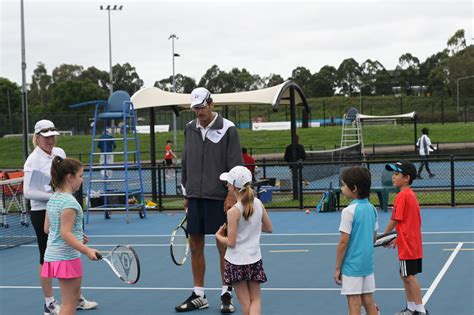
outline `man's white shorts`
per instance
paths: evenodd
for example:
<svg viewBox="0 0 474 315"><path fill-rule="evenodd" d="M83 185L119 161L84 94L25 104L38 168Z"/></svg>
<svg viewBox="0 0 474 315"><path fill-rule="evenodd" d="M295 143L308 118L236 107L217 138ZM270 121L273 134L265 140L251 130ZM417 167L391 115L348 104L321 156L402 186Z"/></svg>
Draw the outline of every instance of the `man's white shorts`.
<svg viewBox="0 0 474 315"><path fill-rule="evenodd" d="M373 273L371 275L363 277L354 277L350 276L342 275L342 282L341 295L356 295L368 293L371 293L375 291L375 278Z"/></svg>

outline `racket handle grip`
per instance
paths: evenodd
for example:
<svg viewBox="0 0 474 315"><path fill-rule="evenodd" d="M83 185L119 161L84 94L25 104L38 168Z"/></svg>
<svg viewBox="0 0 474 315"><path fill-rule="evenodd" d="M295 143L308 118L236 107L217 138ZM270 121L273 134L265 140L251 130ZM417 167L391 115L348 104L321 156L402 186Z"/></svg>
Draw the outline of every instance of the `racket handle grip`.
<svg viewBox="0 0 474 315"><path fill-rule="evenodd" d="M101 260L102 259L102 255L98 252L96 252L96 256L98 260Z"/></svg>

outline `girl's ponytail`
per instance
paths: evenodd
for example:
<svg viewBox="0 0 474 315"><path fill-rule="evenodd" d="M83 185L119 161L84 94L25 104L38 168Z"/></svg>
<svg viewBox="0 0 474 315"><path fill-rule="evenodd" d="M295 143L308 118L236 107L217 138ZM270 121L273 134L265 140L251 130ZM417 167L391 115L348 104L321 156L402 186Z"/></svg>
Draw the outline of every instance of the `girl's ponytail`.
<svg viewBox="0 0 474 315"><path fill-rule="evenodd" d="M253 205L254 201L254 192L251 186L251 183L247 183L241 191L242 196L241 201L242 205L244 206L243 217L247 220L253 215L254 211Z"/></svg>

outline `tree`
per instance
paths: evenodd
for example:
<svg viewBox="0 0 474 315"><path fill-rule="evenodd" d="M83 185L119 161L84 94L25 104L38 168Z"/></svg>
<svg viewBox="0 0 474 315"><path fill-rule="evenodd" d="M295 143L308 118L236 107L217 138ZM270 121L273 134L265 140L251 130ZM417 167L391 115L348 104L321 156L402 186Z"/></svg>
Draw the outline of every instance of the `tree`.
<svg viewBox="0 0 474 315"><path fill-rule="evenodd" d="M337 82L337 70L331 66L326 65L321 68L319 72L312 75L309 84L310 88L307 92L309 97L326 97L333 96L334 94Z"/></svg>
<svg viewBox="0 0 474 315"><path fill-rule="evenodd" d="M19 118L22 108L21 88L16 83L12 82L6 78L0 77L0 111L3 113L0 117L0 136L11 133L17 133L21 128L21 123L17 124L22 120L15 119L15 117ZM18 129L18 125L20 126Z"/></svg>
<svg viewBox="0 0 474 315"><path fill-rule="evenodd" d="M420 63L418 58L409 53L404 53L399 59L399 64L396 68L396 73L401 90L407 95L411 95L413 91L413 86L423 86L426 82L421 81L419 77Z"/></svg>
<svg viewBox="0 0 474 315"><path fill-rule="evenodd" d="M470 44L470 46L458 52L455 56L451 56L451 57L442 62L442 67L447 78L446 83L448 87L448 90L453 97L456 97L457 91L457 81L459 78L466 77L474 75L474 46ZM474 78L466 78L466 79L459 81L459 85L460 95L474 97Z"/></svg>
<svg viewBox="0 0 474 315"><path fill-rule="evenodd" d="M200 80L198 85L201 86L206 87L212 93L222 93L225 88L225 83L227 80L225 72L222 72L217 65L214 65L210 68L209 68Z"/></svg>
<svg viewBox="0 0 474 315"><path fill-rule="evenodd" d="M250 74L244 67L241 71L237 68L233 68L224 78L226 79L224 91L222 92L237 92L253 90L257 89L259 86L263 85L261 80L259 76Z"/></svg>
<svg viewBox="0 0 474 315"><path fill-rule="evenodd" d="M306 68L301 66L299 66L292 71L291 79L300 86L303 91L307 93L308 92L310 88L309 84L311 76L311 72Z"/></svg>
<svg viewBox="0 0 474 315"><path fill-rule="evenodd" d="M100 70L93 66L88 68L82 72L79 78L81 80L88 80L92 83L96 84L102 89L107 92L108 90L109 92L108 84L109 86L109 75L107 71Z"/></svg>
<svg viewBox="0 0 474 315"><path fill-rule="evenodd" d="M284 80L280 75L271 73L268 77L264 77L262 80L264 84L264 88L265 86L266 88L278 85L284 82Z"/></svg>
<svg viewBox="0 0 474 315"><path fill-rule="evenodd" d="M131 95L132 95L141 88L144 84L143 80L141 79L136 71L135 67L132 66L128 63L122 64L124 65L117 64L112 67L113 73L113 87L114 91L119 90L123 90L127 91Z"/></svg>
<svg viewBox="0 0 474 315"><path fill-rule="evenodd" d="M38 61L37 67L34 69L30 86L30 92L28 96L29 104L31 106L44 106L48 103L49 99L49 92L48 90L52 82L52 77L48 74L44 63Z"/></svg>
<svg viewBox="0 0 474 315"><path fill-rule="evenodd" d="M360 65L361 76L360 81L360 85L359 89L361 89L361 95L376 95L376 89L375 87L377 79L381 79L380 75L378 77L377 74L383 73L385 70L384 66L380 62L376 61L372 61L371 59L368 59Z"/></svg>
<svg viewBox="0 0 474 315"><path fill-rule="evenodd" d="M68 111L70 110L69 106L78 103L96 100L106 100L109 94L102 89L98 85L87 80L72 80L70 81L62 81L53 85L52 90L52 97L49 109L51 111Z"/></svg>
<svg viewBox="0 0 474 315"><path fill-rule="evenodd" d="M1 116L8 115L9 110L13 113L18 113L22 112L22 96L21 87L15 83L11 81L6 78L0 77L0 110L3 114ZM10 109L8 108L10 104Z"/></svg>
<svg viewBox="0 0 474 315"><path fill-rule="evenodd" d="M393 95L393 78L390 74L386 69L382 69L382 70L377 71L375 75L375 81L374 85L375 91L375 95L381 96L392 95Z"/></svg>
<svg viewBox="0 0 474 315"><path fill-rule="evenodd" d="M178 93L187 93L189 94L196 87L196 83L194 79L190 77L185 76L181 74L177 74L176 76L175 74L175 91ZM154 86L166 91L173 91L173 77L171 76L168 78L164 79L155 82Z"/></svg>
<svg viewBox="0 0 474 315"><path fill-rule="evenodd" d="M65 64L63 64L58 67L55 68L52 73L52 79L53 83L57 83L66 81L77 80L79 79L81 75L83 70L83 66L77 65Z"/></svg>
<svg viewBox="0 0 474 315"><path fill-rule="evenodd" d="M341 89L341 93L344 95L350 96L356 91L357 91L360 85L360 79L361 73L359 65L353 58L348 58L343 61L337 70L338 85Z"/></svg>
<svg viewBox="0 0 474 315"><path fill-rule="evenodd" d="M446 78L443 72L441 64L445 59L449 58L448 50L446 49L442 51L432 55L425 60L420 66L419 74L420 80L423 80L424 82L428 82L427 87L427 92L431 94L436 93L434 94L443 93L443 87L446 82Z"/></svg>
<svg viewBox="0 0 474 315"><path fill-rule="evenodd" d="M456 54L460 51L466 48L466 44L465 33L464 29L458 29L453 36L448 39L447 43L448 49L450 53L451 56Z"/></svg>

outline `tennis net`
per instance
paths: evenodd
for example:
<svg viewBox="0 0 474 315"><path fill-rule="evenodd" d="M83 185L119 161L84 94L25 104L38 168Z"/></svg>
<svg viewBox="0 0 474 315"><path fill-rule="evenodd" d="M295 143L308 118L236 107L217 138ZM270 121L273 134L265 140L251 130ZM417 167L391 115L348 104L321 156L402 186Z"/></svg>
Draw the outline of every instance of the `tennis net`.
<svg viewBox="0 0 474 315"><path fill-rule="evenodd" d="M362 148L361 142L353 145L341 148L331 150L313 151L306 151L308 164L305 163L303 170L303 179L306 181L312 181L332 176L339 173L341 167L345 167L353 165L360 165L363 158L361 150Z"/></svg>
<svg viewBox="0 0 474 315"><path fill-rule="evenodd" d="M0 180L0 210L1 214L0 227L0 250L34 242L36 241L35 233L29 219L27 208L27 202L24 197L23 192L23 177L17 177L16 179L14 174L10 173L5 177L13 177L10 179L4 179Z"/></svg>

